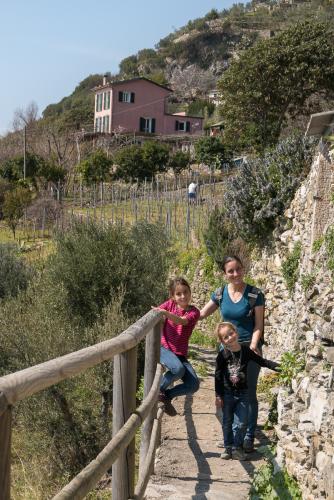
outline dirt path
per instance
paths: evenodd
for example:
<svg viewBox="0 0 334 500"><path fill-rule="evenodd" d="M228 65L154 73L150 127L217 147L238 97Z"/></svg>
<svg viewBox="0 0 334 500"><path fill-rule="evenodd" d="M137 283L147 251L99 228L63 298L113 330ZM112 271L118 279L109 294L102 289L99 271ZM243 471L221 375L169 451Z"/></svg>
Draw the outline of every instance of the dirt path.
<svg viewBox="0 0 334 500"><path fill-rule="evenodd" d="M249 456L250 460L243 462L233 460L223 461L220 457L221 449L217 447L217 442L222 439L222 432L218 421L215 416L214 403L214 383L213 378L214 362L216 354L211 350L197 347L200 360L208 363L210 374L201 380L200 390L193 396L176 398L173 402L178 414L173 418L164 414L162 428L162 443L157 453L155 469L155 475L152 476L146 491L147 500L159 499L172 500L206 500L240 500L247 499L252 475L255 469L263 463L263 458L257 451ZM257 435L257 442L264 444L268 443L268 438L261 430L261 413L265 417L266 410L262 408L259 421L260 429Z"/></svg>

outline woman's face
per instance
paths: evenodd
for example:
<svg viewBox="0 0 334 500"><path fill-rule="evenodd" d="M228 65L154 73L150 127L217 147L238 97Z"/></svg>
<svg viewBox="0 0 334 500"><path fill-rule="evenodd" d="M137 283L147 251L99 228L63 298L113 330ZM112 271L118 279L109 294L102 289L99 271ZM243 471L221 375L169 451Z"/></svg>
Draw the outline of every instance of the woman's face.
<svg viewBox="0 0 334 500"><path fill-rule="evenodd" d="M226 280L230 283L232 283L236 285L241 284L243 283L244 271L243 267L242 266L238 261L234 260L229 262L225 265L225 270L224 272Z"/></svg>

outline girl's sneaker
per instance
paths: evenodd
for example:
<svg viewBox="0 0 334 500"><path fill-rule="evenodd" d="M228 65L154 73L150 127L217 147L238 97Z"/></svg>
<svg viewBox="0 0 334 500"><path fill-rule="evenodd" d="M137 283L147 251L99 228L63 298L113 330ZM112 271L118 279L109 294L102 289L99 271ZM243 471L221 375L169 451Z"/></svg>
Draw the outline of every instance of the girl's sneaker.
<svg viewBox="0 0 334 500"><path fill-rule="evenodd" d="M232 448L228 447L226 447L224 452L221 454L221 458L225 460L233 459L232 458Z"/></svg>
<svg viewBox="0 0 334 500"><path fill-rule="evenodd" d="M233 459L242 461L246 460L246 456L244 451L243 448L240 447L233 450Z"/></svg>
<svg viewBox="0 0 334 500"><path fill-rule="evenodd" d="M163 404L162 405L162 406L166 414L170 416L176 416L177 414L175 407L172 404L170 399L166 397L166 396L164 393L160 392L158 398L158 402Z"/></svg>

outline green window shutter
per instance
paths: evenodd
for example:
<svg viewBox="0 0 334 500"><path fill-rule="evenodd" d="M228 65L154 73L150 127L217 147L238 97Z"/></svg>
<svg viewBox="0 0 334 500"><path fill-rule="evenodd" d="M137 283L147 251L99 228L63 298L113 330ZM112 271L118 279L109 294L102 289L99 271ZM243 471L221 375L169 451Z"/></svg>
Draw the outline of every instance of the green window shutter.
<svg viewBox="0 0 334 500"><path fill-rule="evenodd" d="M177 119L175 122L175 130L178 131L179 129L179 122Z"/></svg>
<svg viewBox="0 0 334 500"><path fill-rule="evenodd" d="M152 118L152 122L151 131L153 133L155 133L156 121L156 119L154 118Z"/></svg>
<svg viewBox="0 0 334 500"><path fill-rule="evenodd" d="M143 132L145 128L145 118L141 117L140 117L140 127L139 127L141 132Z"/></svg>
<svg viewBox="0 0 334 500"><path fill-rule="evenodd" d="M135 101L135 93L131 92L131 96L130 99L131 103L134 103Z"/></svg>
<svg viewBox="0 0 334 500"><path fill-rule="evenodd" d="M119 102L123 102L123 92L121 91L120 90L118 94L119 98Z"/></svg>
<svg viewBox="0 0 334 500"><path fill-rule="evenodd" d="M186 132L190 132L190 123L188 120L186 123Z"/></svg>

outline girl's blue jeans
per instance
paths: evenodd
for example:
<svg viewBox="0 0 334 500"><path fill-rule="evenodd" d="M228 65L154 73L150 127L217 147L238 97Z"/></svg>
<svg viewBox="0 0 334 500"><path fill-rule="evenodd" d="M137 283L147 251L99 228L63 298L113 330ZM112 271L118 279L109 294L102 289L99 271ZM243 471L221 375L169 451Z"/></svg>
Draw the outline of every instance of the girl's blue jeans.
<svg viewBox="0 0 334 500"><path fill-rule="evenodd" d="M224 390L223 401L223 424L224 446L227 447L242 447L244 440L247 426L248 412L248 389L242 390Z"/></svg>
<svg viewBox="0 0 334 500"><path fill-rule="evenodd" d="M192 366L185 357L180 356L180 358L171 351L161 346L160 359L161 363L169 370L164 374L160 388L161 392L164 392L167 398L172 399L179 396L195 393L199 388L199 380ZM179 379L183 382L170 389L167 388L171 385L171 383Z"/></svg>

